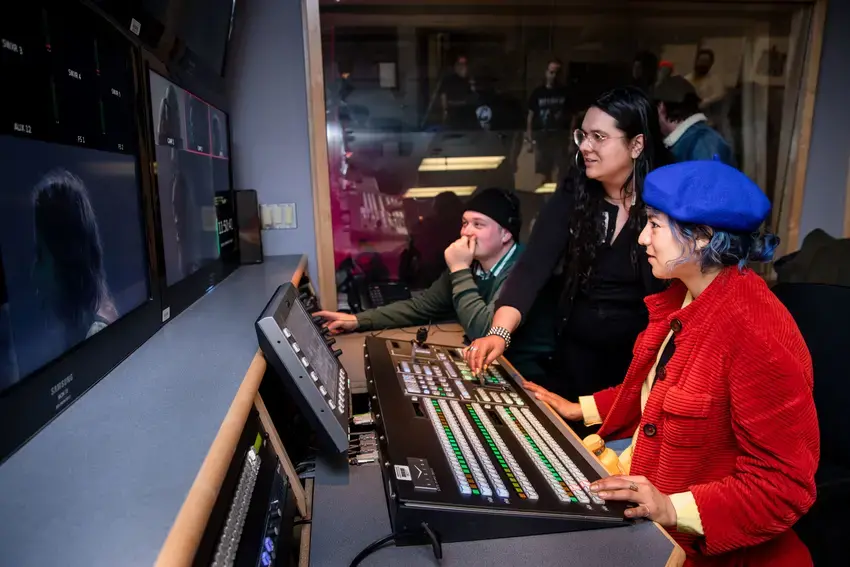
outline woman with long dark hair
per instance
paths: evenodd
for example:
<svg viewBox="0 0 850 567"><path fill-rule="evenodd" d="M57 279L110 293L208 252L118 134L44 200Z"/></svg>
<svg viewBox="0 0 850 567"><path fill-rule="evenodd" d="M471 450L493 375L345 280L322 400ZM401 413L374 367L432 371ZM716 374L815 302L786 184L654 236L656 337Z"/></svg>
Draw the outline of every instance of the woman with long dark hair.
<svg viewBox="0 0 850 567"><path fill-rule="evenodd" d="M502 354L541 290L548 285L561 285L559 347L544 386L567 397L589 394L620 382L628 369L636 336L646 327L648 314L643 298L662 289L662 284L653 277L646 255L636 240L645 221L641 196L644 178L650 171L671 161L660 133L656 108L639 88L617 88L600 96L585 114L581 127L575 130L576 163L540 214L526 251L503 288L489 335L475 341L465 354L472 371L478 373Z"/></svg>
<svg viewBox="0 0 850 567"><path fill-rule="evenodd" d="M82 180L66 170L56 170L47 174L35 188L33 197L36 252L33 274L38 294L46 306L59 320L64 327L67 349L98 332L117 319L118 315L108 288L103 259L103 250L95 213Z"/></svg>

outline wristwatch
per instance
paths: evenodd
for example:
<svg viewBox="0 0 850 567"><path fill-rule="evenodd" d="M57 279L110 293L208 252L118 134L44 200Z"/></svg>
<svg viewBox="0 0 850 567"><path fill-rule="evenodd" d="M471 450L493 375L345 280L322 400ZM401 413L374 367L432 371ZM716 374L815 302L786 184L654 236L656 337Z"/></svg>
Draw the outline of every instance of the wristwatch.
<svg viewBox="0 0 850 567"><path fill-rule="evenodd" d="M511 341L511 334L506 328L497 326L492 326L488 333L488 336L498 336L502 338L505 342L505 349L509 348Z"/></svg>

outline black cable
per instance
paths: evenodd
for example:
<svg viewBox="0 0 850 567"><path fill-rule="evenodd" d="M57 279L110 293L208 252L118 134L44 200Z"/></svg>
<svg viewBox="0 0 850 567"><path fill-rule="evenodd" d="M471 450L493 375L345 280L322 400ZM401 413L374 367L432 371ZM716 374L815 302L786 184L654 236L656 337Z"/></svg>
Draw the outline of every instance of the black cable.
<svg viewBox="0 0 850 567"><path fill-rule="evenodd" d="M357 567L365 558L385 545L396 538L397 534L394 533L383 537L373 542L366 547L354 558L350 564L350 567Z"/></svg>
<svg viewBox="0 0 850 567"><path fill-rule="evenodd" d="M293 526L305 525L313 523L311 519L300 519L302 520L298 520L293 523Z"/></svg>
<svg viewBox="0 0 850 567"><path fill-rule="evenodd" d="M367 546L354 558L349 567L356 567L367 557L388 543L398 538L419 535L419 531L405 530L407 531L398 532L385 536L373 542ZM442 559L442 548L440 540L425 521L420 524L421 529L431 542L433 554L438 561Z"/></svg>

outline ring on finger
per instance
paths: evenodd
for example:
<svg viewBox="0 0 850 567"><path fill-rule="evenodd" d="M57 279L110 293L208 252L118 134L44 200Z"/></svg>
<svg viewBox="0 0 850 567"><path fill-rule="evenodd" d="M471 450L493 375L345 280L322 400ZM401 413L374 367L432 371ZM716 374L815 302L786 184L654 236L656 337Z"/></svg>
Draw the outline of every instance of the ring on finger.
<svg viewBox="0 0 850 567"><path fill-rule="evenodd" d="M470 351L474 351L477 350L477 347L473 345L472 345L468 347L469 352Z"/></svg>
<svg viewBox="0 0 850 567"><path fill-rule="evenodd" d="M634 482L630 482L628 489L634 492L638 492L639 488L637 484Z"/></svg>

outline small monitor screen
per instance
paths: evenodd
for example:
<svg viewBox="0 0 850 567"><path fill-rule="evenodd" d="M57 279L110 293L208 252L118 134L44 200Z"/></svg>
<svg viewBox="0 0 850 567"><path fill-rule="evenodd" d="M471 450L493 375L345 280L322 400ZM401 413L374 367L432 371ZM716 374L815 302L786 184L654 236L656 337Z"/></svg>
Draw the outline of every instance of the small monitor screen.
<svg viewBox="0 0 850 567"><path fill-rule="evenodd" d="M330 350L324 339L313 324L310 315L304 310L299 301L295 303L287 315L285 325L295 337L302 351L317 375L321 384L325 387L328 392L337 393L339 374L339 362Z"/></svg>
<svg viewBox="0 0 850 567"><path fill-rule="evenodd" d="M0 192L0 393L105 328L150 298L145 237L136 152L131 53L129 44L78 3L11 3L0 16L0 72L9 97L0 108L0 170L3 174Z"/></svg>
<svg viewBox="0 0 850 567"><path fill-rule="evenodd" d="M156 73L150 72L150 86L156 150L158 191L162 228L167 285L171 286L196 272L221 256L222 248L235 246L231 216L227 219L218 219L225 210L222 200L229 201L230 185L230 168L227 118L226 114Z"/></svg>

